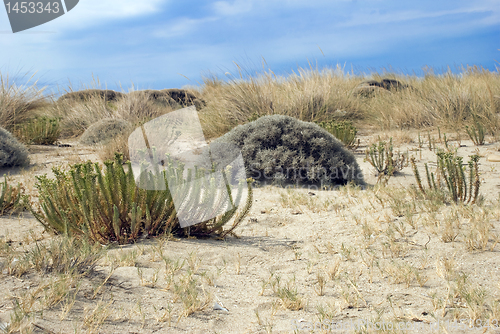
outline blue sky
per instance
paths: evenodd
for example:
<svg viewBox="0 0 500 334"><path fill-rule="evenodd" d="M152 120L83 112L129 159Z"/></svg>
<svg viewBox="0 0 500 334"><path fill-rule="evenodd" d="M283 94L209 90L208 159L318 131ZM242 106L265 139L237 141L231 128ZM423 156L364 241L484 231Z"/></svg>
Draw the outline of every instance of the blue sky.
<svg viewBox="0 0 500 334"><path fill-rule="evenodd" d="M133 82L137 89L158 89L197 85L202 81L202 76L212 74L224 77L226 72L237 75L235 62L251 73L262 70L262 59L275 73L284 75L312 63L320 68L339 64L349 71L366 72L392 67L395 71L419 74L424 66L439 69L469 64L495 70L500 58L500 6L498 0L395 1L391 0L234 0L227 1L164 0L81 0L75 8L62 17L24 32L12 34L5 9L0 8L0 70L3 74L18 75L35 72L40 83L50 88L65 87L71 82L74 88L90 84L93 76L98 77L103 87L128 90Z"/></svg>

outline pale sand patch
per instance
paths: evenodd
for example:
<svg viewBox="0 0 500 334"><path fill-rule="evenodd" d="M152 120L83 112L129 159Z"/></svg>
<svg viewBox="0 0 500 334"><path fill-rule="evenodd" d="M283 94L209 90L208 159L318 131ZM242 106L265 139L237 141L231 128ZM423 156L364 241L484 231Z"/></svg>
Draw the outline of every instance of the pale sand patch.
<svg viewBox="0 0 500 334"><path fill-rule="evenodd" d="M462 210L461 228L455 242L442 242L442 229L447 219L453 220L452 206L443 206L434 214L417 207L414 229L406 217L394 215L398 205L410 204L415 200L406 198L398 202L398 191L416 182L410 167L406 167L400 174L391 178L387 188L362 190L351 188L342 188L332 191L301 189L288 191L271 186L254 189L254 204L248 216L236 231L240 238L229 237L226 241L184 239L163 244L150 240L112 250L100 261L95 274L82 280L78 300L66 318L60 321L60 306L56 306L31 320L40 327L56 333L87 332L82 326L84 316L101 301L108 303L109 317L99 326L98 333L293 333L292 320L297 319L303 325L320 320L323 314L338 323L358 320L375 321L378 313L385 321L405 321L428 326L438 319L453 320L453 314L468 319L471 315L463 300L447 300L448 284L445 264L452 263L451 275L463 270L471 283L480 284L492 298L500 300L500 246L496 245L492 251L467 251L466 236L472 213ZM463 139L458 153L466 158L475 152L480 152L481 194L489 201L498 200L500 181L500 163L487 161L486 157L497 152L492 143L478 148ZM38 286L43 278L36 274L30 274L19 279L1 274L0 321L8 323L12 305L11 297ZM32 158L38 168L33 174L49 172L51 166L67 162L68 155L75 162L95 157L91 151L76 146L72 148L53 148L33 153ZM212 296L209 307L177 320L184 310L182 298L176 298L174 290L184 285L191 269L200 301L205 294ZM16 242L22 242L31 229L40 236L42 229L28 213L21 217L0 217L1 233ZM417 140L397 146L399 150L415 156L422 174L426 161L432 169L435 164L435 154L426 148L416 152ZM304 302L304 307L296 311L286 309L275 292L278 275L281 288L288 286ZM373 137L360 137L365 146L358 149L356 155L368 184L374 184L377 179L370 164L363 161L365 147ZM406 266L411 266L426 280L421 286L416 279L405 282L403 275ZM500 234L498 206L491 206L493 234ZM109 276L108 281L93 300L95 288ZM319 277L326 279L323 295L319 295ZM169 281L176 262L185 265L173 275L173 281ZM120 266L109 277L112 261L121 262ZM470 329L448 329L447 333L470 333ZM215 302L227 308L229 312L212 309ZM429 327L410 333L429 333ZM167 311L172 304L170 328ZM21 174L12 177L21 181ZM338 261L339 266L337 274L334 269ZM496 332L486 328L487 334ZM439 306L440 301L449 307ZM347 330L338 333L351 333Z"/></svg>

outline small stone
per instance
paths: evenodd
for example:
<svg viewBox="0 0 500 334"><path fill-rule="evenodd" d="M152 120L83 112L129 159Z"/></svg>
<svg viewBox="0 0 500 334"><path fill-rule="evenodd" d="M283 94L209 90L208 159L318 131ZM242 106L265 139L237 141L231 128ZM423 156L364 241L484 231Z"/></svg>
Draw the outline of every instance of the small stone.
<svg viewBox="0 0 500 334"><path fill-rule="evenodd" d="M492 154L487 157L487 161L494 162L500 162L500 155Z"/></svg>
<svg viewBox="0 0 500 334"><path fill-rule="evenodd" d="M227 312L228 312L230 311L226 308L220 305L219 303L215 302L214 307L213 309L216 310L221 310Z"/></svg>

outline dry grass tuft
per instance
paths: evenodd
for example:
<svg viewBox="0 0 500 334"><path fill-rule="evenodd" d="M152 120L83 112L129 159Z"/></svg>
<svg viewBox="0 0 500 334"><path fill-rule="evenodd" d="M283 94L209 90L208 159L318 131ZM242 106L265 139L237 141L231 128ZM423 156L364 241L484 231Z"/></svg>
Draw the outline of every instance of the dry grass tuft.
<svg viewBox="0 0 500 334"><path fill-rule="evenodd" d="M10 131L14 129L15 125L28 121L34 115L35 111L47 106L49 102L43 93L45 89L37 87L37 81L32 81L33 76L27 79L25 85L18 85L7 75L0 74L0 125Z"/></svg>

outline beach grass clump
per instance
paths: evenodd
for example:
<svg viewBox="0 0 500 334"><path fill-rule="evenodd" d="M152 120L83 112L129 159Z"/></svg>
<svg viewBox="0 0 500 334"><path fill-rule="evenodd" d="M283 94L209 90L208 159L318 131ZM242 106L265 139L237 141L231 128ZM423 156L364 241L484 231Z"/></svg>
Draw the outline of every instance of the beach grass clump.
<svg viewBox="0 0 500 334"><path fill-rule="evenodd" d="M226 80L212 76L205 79L199 93L207 103L200 112L206 138L216 138L226 133L236 126L252 121L263 116L278 114L289 116L308 122L336 121L347 120L352 121L358 129L366 125L374 125L382 130L405 129L419 129L438 126L445 131L460 129L469 124L475 114L483 118L486 134L495 135L500 128L500 120L497 116L500 98L500 77L497 72L475 67L458 68L456 72L451 70L440 74L434 74L431 69L423 76L409 75L387 72L382 76L377 72L366 75L355 75L342 68L309 69L299 68L297 72L284 76L277 75L270 70L250 75L238 66L239 75ZM368 79L380 81L384 78L389 78L391 82L395 80L407 88L391 90L376 87L380 92L367 99L358 93L361 84Z"/></svg>
<svg viewBox="0 0 500 334"><path fill-rule="evenodd" d="M47 115L60 119L61 127L61 137L68 138L80 136L88 127L100 120L111 118L117 118L116 109L113 104L106 99L106 97L96 92L92 94L90 93L86 95L85 99L60 98L52 104L47 110Z"/></svg>
<svg viewBox="0 0 500 334"><path fill-rule="evenodd" d="M17 138L19 138L22 142L27 144L44 145L51 145L55 143L58 139L60 135L60 121L58 118L45 116L40 116L42 117L37 117L24 124L17 125L14 132Z"/></svg>
<svg viewBox="0 0 500 334"><path fill-rule="evenodd" d="M361 101L353 96L352 90L362 79L344 73L341 68L320 70L299 68L297 72L284 76L278 76L270 70L253 75L244 72L242 68L238 66L239 75L232 77L228 82L213 76L205 78L200 94L206 104L200 112L200 119L204 127L204 131L207 138L216 138L226 133L236 126L247 123L260 117L278 114L293 117L303 121L311 122L332 120L359 120L364 118Z"/></svg>
<svg viewBox="0 0 500 334"><path fill-rule="evenodd" d="M21 198L23 189L21 185L18 184L17 187L14 187L7 182L7 178L4 174L4 181L1 185L0 198L0 216L14 212L22 209L22 205Z"/></svg>
<svg viewBox="0 0 500 334"><path fill-rule="evenodd" d="M36 111L48 105L49 103L44 93L44 89L37 86L37 82L33 80L33 76L27 79L26 84L22 85L17 84L19 79L15 80L8 76L0 73L0 126L10 131L13 131L15 126L19 124L24 123L33 117Z"/></svg>

